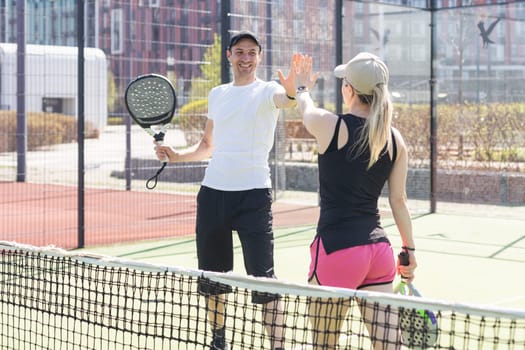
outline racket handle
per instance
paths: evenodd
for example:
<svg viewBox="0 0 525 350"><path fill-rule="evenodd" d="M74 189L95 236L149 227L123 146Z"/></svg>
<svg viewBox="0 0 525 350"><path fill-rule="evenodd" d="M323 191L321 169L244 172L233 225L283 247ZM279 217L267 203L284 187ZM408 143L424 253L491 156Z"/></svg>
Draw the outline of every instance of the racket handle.
<svg viewBox="0 0 525 350"><path fill-rule="evenodd" d="M164 139L165 133L163 132L159 132L154 135L155 143L156 141L158 145L161 145Z"/></svg>
<svg viewBox="0 0 525 350"><path fill-rule="evenodd" d="M404 251L401 251L398 255L399 263L400 265L407 266L409 265L409 257L408 252ZM401 275L402 282L403 281L407 278L405 276Z"/></svg>
<svg viewBox="0 0 525 350"><path fill-rule="evenodd" d="M405 251L403 251L399 253L398 257L400 265L407 266L409 265L409 254Z"/></svg>
<svg viewBox="0 0 525 350"><path fill-rule="evenodd" d="M165 134L166 133L160 132L158 133L157 133L153 136L155 141L155 143L158 147L159 146L163 145L163 142ZM163 158L165 159L161 159L162 162L166 163L169 161L168 157Z"/></svg>

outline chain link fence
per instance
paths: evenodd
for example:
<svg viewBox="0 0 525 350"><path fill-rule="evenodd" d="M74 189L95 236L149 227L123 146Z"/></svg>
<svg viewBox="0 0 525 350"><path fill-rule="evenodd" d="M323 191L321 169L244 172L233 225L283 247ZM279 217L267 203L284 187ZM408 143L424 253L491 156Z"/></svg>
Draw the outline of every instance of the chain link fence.
<svg viewBox="0 0 525 350"><path fill-rule="evenodd" d="M263 60L257 75L264 80L277 80L277 69L287 72L293 52L303 52L314 56L314 68L321 75L312 95L318 106L337 112L344 112L339 93L339 82L331 75L334 66L365 50L376 54L385 60L391 71L390 88L395 107L394 126L402 132L409 150L410 168L407 189L412 213L431 212L431 201L516 206L525 205L525 91L522 84L525 73L525 4L520 2L473 2L459 8L426 7L427 1L263 1L162 0L10 1L0 3L0 121L0 173L2 197L2 232L9 232L12 239L35 244L57 244L56 237L69 237L59 245L70 248L78 246L78 236L83 235L86 245L193 234L195 197L207 163L168 165L154 193L145 189L145 181L158 170L151 137L131 122L122 103L126 85L139 74L155 73L167 76L176 88L179 104L172 127L167 131L166 142L180 149L198 143L206 118L208 89L230 79L224 48L231 35L240 30L251 30L260 37L263 47ZM270 160L275 200L290 192L317 193L316 144L302 126L297 110L282 111ZM84 68L83 90L79 90L79 62ZM83 14L83 37L79 37L79 14ZM78 59L78 45L85 45L83 61ZM42 216L44 224L28 219ZM78 134L78 120L84 121ZM83 102L82 116L77 107ZM431 125L438 125L434 135Z"/></svg>

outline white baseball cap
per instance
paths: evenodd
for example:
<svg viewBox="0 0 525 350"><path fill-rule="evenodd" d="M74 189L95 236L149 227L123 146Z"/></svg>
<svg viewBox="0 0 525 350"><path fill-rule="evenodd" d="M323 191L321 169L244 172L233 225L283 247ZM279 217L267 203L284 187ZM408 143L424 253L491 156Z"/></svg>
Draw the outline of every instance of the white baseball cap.
<svg viewBox="0 0 525 350"><path fill-rule="evenodd" d="M334 70L334 75L338 78L345 78L349 84L361 94L372 95L374 88L379 84L387 84L389 79L389 72L387 67L383 61L379 57L367 52L361 52L345 64L337 66Z"/></svg>

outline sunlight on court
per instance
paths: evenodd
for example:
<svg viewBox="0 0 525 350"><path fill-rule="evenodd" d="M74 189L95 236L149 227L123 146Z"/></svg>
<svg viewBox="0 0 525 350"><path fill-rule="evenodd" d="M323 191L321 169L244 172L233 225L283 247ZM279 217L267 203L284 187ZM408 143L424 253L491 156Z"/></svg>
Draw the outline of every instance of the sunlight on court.
<svg viewBox="0 0 525 350"><path fill-rule="evenodd" d="M501 307L525 309L525 281L516 274L525 267L525 234L522 220L514 219L499 219L490 217L433 214L414 217L413 224L417 248L416 255L418 263L415 283L426 298L464 303L485 304ZM158 264L197 268L197 262L194 239L190 237L170 240L150 241L89 249L94 252ZM275 230L275 263L276 273L279 279L296 283L306 283L309 264L309 245L315 234L315 225L280 229ZM386 228L396 253L400 246L399 236L392 219L385 219L382 224ZM234 233L235 273L245 274L240 244Z"/></svg>

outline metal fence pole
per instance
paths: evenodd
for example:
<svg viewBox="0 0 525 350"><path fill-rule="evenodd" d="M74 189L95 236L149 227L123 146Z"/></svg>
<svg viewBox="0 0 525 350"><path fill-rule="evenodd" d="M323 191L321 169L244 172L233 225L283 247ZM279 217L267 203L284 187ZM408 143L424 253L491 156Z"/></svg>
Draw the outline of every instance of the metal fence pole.
<svg viewBox="0 0 525 350"><path fill-rule="evenodd" d="M334 67L337 65L342 64L343 56L343 5L343 0L336 0L335 9L335 61ZM342 113L342 105L343 101L341 91L341 83L340 79L336 79L336 86L335 90L336 102L336 113Z"/></svg>
<svg viewBox="0 0 525 350"><path fill-rule="evenodd" d="M27 142L27 124L25 100L26 91L25 90L25 78L26 74L25 69L26 52L25 13L25 1L17 1L16 5L17 17L17 34L16 38L17 42L17 117L16 137L17 159L17 169L16 182L26 182L26 164Z"/></svg>
<svg viewBox="0 0 525 350"><path fill-rule="evenodd" d="M85 244L85 221L84 188L85 190L84 177L85 172L84 163L84 123L85 119L84 108L84 46L85 42L84 31L84 0L77 0L77 36L78 56L77 73L78 95L78 113L77 128L78 150L78 175L77 194L78 206L77 210L78 218L78 248L83 248Z"/></svg>
<svg viewBox="0 0 525 350"><path fill-rule="evenodd" d="M430 213L436 213L436 198L437 164L437 114L435 102L436 100L436 82L434 61L437 41L435 27L436 5L435 0L431 0L431 9L430 34L431 38L430 57L431 61L430 62Z"/></svg>
<svg viewBox="0 0 525 350"><path fill-rule="evenodd" d="M231 10L231 0L222 0L221 3L221 66L221 83L226 83L230 81L229 61L225 59L225 53L227 49L229 42L229 32L231 28L230 14Z"/></svg>

